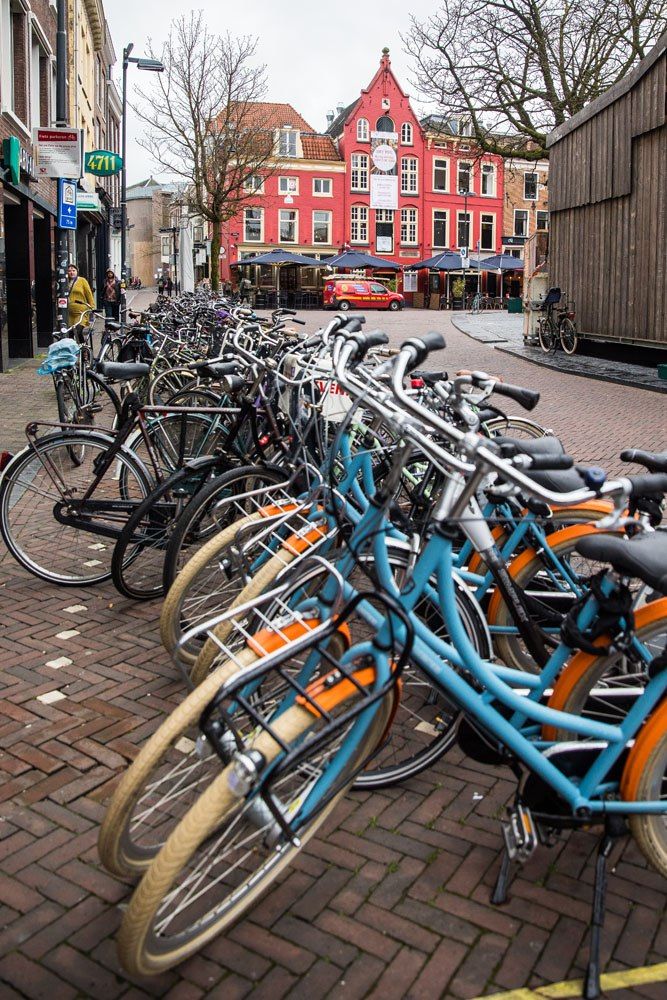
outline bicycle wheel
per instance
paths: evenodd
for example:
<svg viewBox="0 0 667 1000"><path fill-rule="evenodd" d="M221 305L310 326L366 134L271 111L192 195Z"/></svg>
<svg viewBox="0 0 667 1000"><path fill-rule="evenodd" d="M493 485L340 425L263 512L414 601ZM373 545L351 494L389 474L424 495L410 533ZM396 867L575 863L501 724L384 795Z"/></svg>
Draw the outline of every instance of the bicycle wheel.
<svg viewBox="0 0 667 1000"><path fill-rule="evenodd" d="M563 351L569 355L573 355L576 352L578 344L578 335L576 326L572 320L567 317L563 317L559 324L560 341Z"/></svg>
<svg viewBox="0 0 667 1000"><path fill-rule="evenodd" d="M483 424L484 431L490 436L507 436L522 439L537 439L548 435L552 432L535 422L527 418L513 416L491 418Z"/></svg>
<svg viewBox="0 0 667 1000"><path fill-rule="evenodd" d="M219 470L219 459L213 459L199 463L194 467L189 467L174 473L151 492L129 517L115 545L111 565L112 578L115 586L123 595L134 600L149 600L163 595L163 565L171 529L182 510L205 484L209 478Z"/></svg>
<svg viewBox="0 0 667 1000"><path fill-rule="evenodd" d="M364 733L353 749L341 748L352 727L345 724L331 741L304 752L299 763L273 780L272 791L284 816L288 816L299 840L288 840L257 795L245 800L232 793L232 764L227 767L203 794L174 831L131 897L117 940L121 962L130 974L156 974L184 960L238 919L270 885L295 854L316 832L348 788L356 770L380 741L392 709L391 693L378 703ZM305 745L321 726L317 714L299 706L290 709L272 724L274 731L289 749ZM260 752L269 766L280 758L280 747L266 732L262 732L245 747ZM326 770L340 768L333 795L322 803L318 780ZM346 694L336 708L341 712L349 708L354 696Z"/></svg>
<svg viewBox="0 0 667 1000"><path fill-rule="evenodd" d="M556 346L556 334L551 320L545 317L541 317L538 323L538 337L541 348L545 353L550 353L554 351Z"/></svg>
<svg viewBox="0 0 667 1000"><path fill-rule="evenodd" d="M152 371L148 394L148 398L151 405L166 405L168 400L186 385L193 382L199 383L192 370L184 367L175 367L160 371L154 375Z"/></svg>
<svg viewBox="0 0 667 1000"><path fill-rule="evenodd" d="M532 619L542 630L547 647L556 647L563 618L578 595L573 589L571 581L582 581L579 592L585 580L602 566L576 553L575 547L580 538L597 531L593 524L581 524L562 529L549 537L549 553L561 564L560 569L547 554L531 548L526 550L510 562L508 569L515 585L523 591ZM497 588L492 596L487 613L488 626L506 631L494 633L494 644L498 657L509 666L536 673L536 664L516 630L512 614Z"/></svg>
<svg viewBox="0 0 667 1000"><path fill-rule="evenodd" d="M667 799L667 701L663 700L644 725L628 756L621 780L621 797L627 801L654 801ZM667 878L667 816L663 813L656 815L633 815L629 817L630 830L644 856L651 866L663 876Z"/></svg>
<svg viewBox="0 0 667 1000"><path fill-rule="evenodd" d="M95 461L108 451L114 439L101 433L82 430L49 435L17 455L7 466L0 484L0 530L8 548L16 560L30 572L41 579L65 585L93 584L109 578L113 538L90 529L96 526L119 535L130 511L150 492L150 481L144 469L131 453L122 450L116 457L115 466L122 474L118 479L108 472L98 485L91 499L96 508L85 518L90 530L77 526L76 520L67 521L70 511L76 519L77 509L75 500L68 509L62 497L81 498L95 479ZM83 459L79 465L71 460L72 447L82 451Z"/></svg>
<svg viewBox="0 0 667 1000"><path fill-rule="evenodd" d="M181 514L173 529L164 562L164 579L165 591L169 590L177 576L192 556L217 533L235 520L272 501L260 492L256 498L253 494L273 485L288 484L290 472L274 466L247 465L230 470L206 485Z"/></svg>
<svg viewBox="0 0 667 1000"><path fill-rule="evenodd" d="M72 424L92 422L92 414L88 421L82 413L82 402L75 382L69 375L63 375L56 380L55 387L59 422L63 424ZM76 446L69 446L69 455L74 465L79 466L83 462L85 451L85 446L81 444Z"/></svg>

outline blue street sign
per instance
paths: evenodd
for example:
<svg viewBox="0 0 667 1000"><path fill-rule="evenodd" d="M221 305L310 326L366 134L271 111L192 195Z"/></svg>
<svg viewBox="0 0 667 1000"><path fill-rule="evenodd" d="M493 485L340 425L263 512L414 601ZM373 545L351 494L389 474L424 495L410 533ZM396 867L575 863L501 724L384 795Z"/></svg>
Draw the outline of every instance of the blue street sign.
<svg viewBox="0 0 667 1000"><path fill-rule="evenodd" d="M58 182L58 227L64 229L77 229L77 189L76 182L60 178Z"/></svg>

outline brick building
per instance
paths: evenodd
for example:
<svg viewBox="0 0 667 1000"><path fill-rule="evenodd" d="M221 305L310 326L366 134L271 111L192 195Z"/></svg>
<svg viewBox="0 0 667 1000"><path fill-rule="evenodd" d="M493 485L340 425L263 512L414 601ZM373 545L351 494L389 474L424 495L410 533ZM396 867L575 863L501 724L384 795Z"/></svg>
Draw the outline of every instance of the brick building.
<svg viewBox="0 0 667 1000"><path fill-rule="evenodd" d="M127 213L128 227L127 246L128 260L132 276L140 278L144 286L154 286L156 275L162 273L170 273L170 262L173 258L173 239L171 234L161 234L159 230L170 226L170 204L175 191L174 185L162 184L151 177L127 188Z"/></svg>
<svg viewBox="0 0 667 1000"><path fill-rule="evenodd" d="M56 24L55 7L47 0L0 0L0 139L3 143L0 171L0 370L8 366L10 357L32 357L40 344L49 343L53 323L55 218L57 194L55 181L36 178L32 137L33 127L51 124L55 111L55 70Z"/></svg>
<svg viewBox="0 0 667 1000"><path fill-rule="evenodd" d="M502 244L503 252L521 256L521 248L524 241L538 231L548 230L548 175L549 165L547 160L535 161L515 159L506 161L504 168L504 183L505 199L504 203Z"/></svg>

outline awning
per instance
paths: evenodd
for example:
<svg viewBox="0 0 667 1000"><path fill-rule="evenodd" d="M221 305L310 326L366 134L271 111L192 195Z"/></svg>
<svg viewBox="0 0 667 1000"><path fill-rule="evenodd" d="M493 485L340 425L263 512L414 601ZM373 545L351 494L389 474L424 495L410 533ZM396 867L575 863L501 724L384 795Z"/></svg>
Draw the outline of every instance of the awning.
<svg viewBox="0 0 667 1000"><path fill-rule="evenodd" d="M366 253L354 251L344 251L338 255L327 260L326 264L332 268L345 269L367 268L400 271L402 266L390 260L385 260Z"/></svg>

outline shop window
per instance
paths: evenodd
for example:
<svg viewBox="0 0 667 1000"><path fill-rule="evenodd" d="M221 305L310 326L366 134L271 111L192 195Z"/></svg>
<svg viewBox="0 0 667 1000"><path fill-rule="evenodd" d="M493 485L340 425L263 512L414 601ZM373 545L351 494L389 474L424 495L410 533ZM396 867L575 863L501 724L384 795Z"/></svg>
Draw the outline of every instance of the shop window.
<svg viewBox="0 0 667 1000"><path fill-rule="evenodd" d="M401 210L401 244L406 245L417 245L417 228L418 212L416 208L405 208Z"/></svg>
<svg viewBox="0 0 667 1000"><path fill-rule="evenodd" d="M401 162L401 194L414 194L418 193L418 161L416 157L402 157Z"/></svg>
<svg viewBox="0 0 667 1000"><path fill-rule="evenodd" d="M537 200L538 194L538 176L536 172L528 172L524 174L524 200Z"/></svg>
<svg viewBox="0 0 667 1000"><path fill-rule="evenodd" d="M244 242L262 242L263 217L263 210L254 208L246 208L244 211Z"/></svg>
<svg viewBox="0 0 667 1000"><path fill-rule="evenodd" d="M436 192L447 192L448 188L448 160L445 158L435 158L433 164L433 190Z"/></svg>
<svg viewBox="0 0 667 1000"><path fill-rule="evenodd" d="M364 206L351 206L350 233L350 241L353 243L368 243L368 208Z"/></svg>
<svg viewBox="0 0 667 1000"><path fill-rule="evenodd" d="M280 242L297 243L297 228L298 214L296 210L279 210L279 220Z"/></svg>
<svg viewBox="0 0 667 1000"><path fill-rule="evenodd" d="M433 216L433 247L438 249L447 248L448 244L447 235L447 217L448 213L445 211L434 211Z"/></svg>
<svg viewBox="0 0 667 1000"><path fill-rule="evenodd" d="M368 191L368 169L369 159L366 154L353 153L351 157L351 191Z"/></svg>
<svg viewBox="0 0 667 1000"><path fill-rule="evenodd" d="M481 214L481 221L480 246L482 250L495 250L495 216L488 214Z"/></svg>

